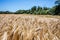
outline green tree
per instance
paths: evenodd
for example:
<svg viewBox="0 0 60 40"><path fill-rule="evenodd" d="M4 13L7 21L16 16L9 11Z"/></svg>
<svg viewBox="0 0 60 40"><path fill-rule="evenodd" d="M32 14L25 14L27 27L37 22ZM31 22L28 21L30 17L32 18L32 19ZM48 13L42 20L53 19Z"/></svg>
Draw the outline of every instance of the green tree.
<svg viewBox="0 0 60 40"><path fill-rule="evenodd" d="M42 7L38 6L37 9L37 11L42 10Z"/></svg>
<svg viewBox="0 0 60 40"><path fill-rule="evenodd" d="M56 0L55 4L60 5L60 0Z"/></svg>
<svg viewBox="0 0 60 40"><path fill-rule="evenodd" d="M36 14L40 15L42 10L42 7L38 6L37 9L37 10Z"/></svg>
<svg viewBox="0 0 60 40"><path fill-rule="evenodd" d="M55 14L55 10L56 6L53 7L48 10L48 14L50 15L54 15Z"/></svg>
<svg viewBox="0 0 60 40"><path fill-rule="evenodd" d="M27 12L24 10L18 10L14 13L17 14L22 14Z"/></svg>
<svg viewBox="0 0 60 40"><path fill-rule="evenodd" d="M31 14L35 14L34 13L37 9L37 7L35 6L33 6L30 11L31 11Z"/></svg>
<svg viewBox="0 0 60 40"><path fill-rule="evenodd" d="M0 11L0 14L14 14L14 12L6 11Z"/></svg>
<svg viewBox="0 0 60 40"><path fill-rule="evenodd" d="M55 15L60 15L60 0L58 0L55 2L56 6L55 11Z"/></svg>
<svg viewBox="0 0 60 40"><path fill-rule="evenodd" d="M43 7L43 10L49 10L49 8L47 7Z"/></svg>
<svg viewBox="0 0 60 40"><path fill-rule="evenodd" d="M47 15L50 8L46 7L43 7L42 11L41 12L42 15Z"/></svg>

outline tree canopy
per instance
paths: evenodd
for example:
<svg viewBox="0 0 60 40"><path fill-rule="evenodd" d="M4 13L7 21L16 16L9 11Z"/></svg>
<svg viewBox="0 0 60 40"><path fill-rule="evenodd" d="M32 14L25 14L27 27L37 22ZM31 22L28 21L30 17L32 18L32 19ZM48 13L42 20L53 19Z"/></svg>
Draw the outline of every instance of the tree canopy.
<svg viewBox="0 0 60 40"><path fill-rule="evenodd" d="M57 4L51 8L38 6L34 6L31 8L27 10L18 10L15 12L4 11L0 11L0 14L30 14L43 15L60 15L60 0L56 0L55 4Z"/></svg>

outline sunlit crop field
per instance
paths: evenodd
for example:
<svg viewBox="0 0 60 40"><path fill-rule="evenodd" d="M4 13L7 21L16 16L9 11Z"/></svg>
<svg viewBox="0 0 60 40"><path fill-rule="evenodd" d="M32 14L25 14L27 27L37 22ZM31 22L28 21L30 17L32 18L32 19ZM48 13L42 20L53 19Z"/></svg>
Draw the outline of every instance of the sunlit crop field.
<svg viewBox="0 0 60 40"><path fill-rule="evenodd" d="M20 14L0 14L0 40L60 40L60 16L44 15L34 15Z"/></svg>

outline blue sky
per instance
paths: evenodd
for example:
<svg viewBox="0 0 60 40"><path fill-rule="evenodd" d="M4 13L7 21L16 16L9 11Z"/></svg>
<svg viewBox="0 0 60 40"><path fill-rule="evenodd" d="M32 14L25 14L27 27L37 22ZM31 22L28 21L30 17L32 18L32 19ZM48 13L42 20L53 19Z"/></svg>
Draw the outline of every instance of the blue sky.
<svg viewBox="0 0 60 40"><path fill-rule="evenodd" d="M22 9L22 10L25 9L25 10L29 9L34 6L38 6L45 7L43 6L48 7L52 7L56 4L53 3L57 0L0 0L0 11L13 11L13 12L17 10Z"/></svg>

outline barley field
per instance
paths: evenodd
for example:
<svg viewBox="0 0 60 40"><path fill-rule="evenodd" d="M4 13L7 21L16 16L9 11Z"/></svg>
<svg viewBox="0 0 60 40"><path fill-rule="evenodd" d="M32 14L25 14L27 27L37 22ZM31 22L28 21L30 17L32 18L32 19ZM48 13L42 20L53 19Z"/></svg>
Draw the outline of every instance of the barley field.
<svg viewBox="0 0 60 40"><path fill-rule="evenodd" d="M19 14L0 14L0 40L60 40L60 16L44 15L33 15Z"/></svg>

